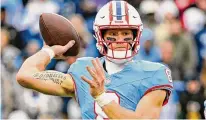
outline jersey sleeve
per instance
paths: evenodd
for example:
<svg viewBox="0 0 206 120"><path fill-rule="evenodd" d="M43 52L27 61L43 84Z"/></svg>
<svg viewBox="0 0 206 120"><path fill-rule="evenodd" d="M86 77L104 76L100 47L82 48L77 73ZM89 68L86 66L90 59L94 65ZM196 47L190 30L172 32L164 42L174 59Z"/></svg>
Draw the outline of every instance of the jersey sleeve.
<svg viewBox="0 0 206 120"><path fill-rule="evenodd" d="M148 93L155 90L165 90L167 93L166 97L164 101L163 105L167 104L168 100L173 88L172 77L171 78L171 73L170 69L164 66L161 67L156 71L154 73L150 78L143 80L142 79L141 85L142 97Z"/></svg>

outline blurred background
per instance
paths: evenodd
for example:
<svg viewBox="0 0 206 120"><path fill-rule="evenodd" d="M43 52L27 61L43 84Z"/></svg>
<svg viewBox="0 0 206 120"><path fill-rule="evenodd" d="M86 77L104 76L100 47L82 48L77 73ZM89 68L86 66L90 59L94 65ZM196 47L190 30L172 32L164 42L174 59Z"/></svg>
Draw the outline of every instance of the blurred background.
<svg viewBox="0 0 206 120"><path fill-rule="evenodd" d="M92 25L97 11L110 0L1 0L1 87L1 118L8 119L20 118L37 119L44 119L42 118L53 119L63 118L76 119L81 118L80 111L76 102L71 98L58 97L45 95L22 87L15 81L15 75L25 59L40 50L43 44L39 29L39 17L42 12L53 13L57 13L69 19L73 24L80 35L82 44L80 54L76 57L70 57L67 61L59 60L52 60L46 69L60 71L66 73L71 64L75 61L77 57L88 56L98 57L101 56L95 47L96 40L92 37L93 33ZM161 118L168 119L204 119L204 107L203 103L206 98L206 0L126 0L131 4L139 11L144 24L144 28L140 43L141 46L139 54L134 58L163 63L171 68L174 85L174 89L169 102L163 109L161 114Z"/></svg>

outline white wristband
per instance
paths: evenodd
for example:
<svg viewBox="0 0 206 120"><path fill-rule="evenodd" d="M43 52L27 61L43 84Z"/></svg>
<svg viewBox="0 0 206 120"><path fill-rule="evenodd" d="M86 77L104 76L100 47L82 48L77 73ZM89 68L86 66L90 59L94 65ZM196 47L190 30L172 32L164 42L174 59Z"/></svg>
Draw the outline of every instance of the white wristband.
<svg viewBox="0 0 206 120"><path fill-rule="evenodd" d="M51 61L52 58L54 58L55 54L53 50L49 48L42 48L41 51L43 51L47 53L49 56Z"/></svg>
<svg viewBox="0 0 206 120"><path fill-rule="evenodd" d="M108 104L113 101L113 98L110 98L110 96L108 96L105 92L103 93L102 94L98 96L94 99L100 107L102 107L107 104Z"/></svg>

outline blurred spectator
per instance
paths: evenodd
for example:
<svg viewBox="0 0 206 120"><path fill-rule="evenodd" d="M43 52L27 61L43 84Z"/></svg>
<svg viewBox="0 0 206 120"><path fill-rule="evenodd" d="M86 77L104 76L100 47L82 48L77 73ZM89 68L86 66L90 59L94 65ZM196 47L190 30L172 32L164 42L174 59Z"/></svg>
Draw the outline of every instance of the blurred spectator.
<svg viewBox="0 0 206 120"><path fill-rule="evenodd" d="M185 28L183 19L183 15L184 11L195 3L195 1L198 1L196 0L174 0L179 11L179 16L181 23L182 27Z"/></svg>
<svg viewBox="0 0 206 120"><path fill-rule="evenodd" d="M159 6L159 5L158 1L152 0L145 0L141 2L140 5L140 13L142 14L141 18L145 20L142 21L144 25L144 27L149 28L153 30L156 26L157 25L155 19L155 13L157 10Z"/></svg>
<svg viewBox="0 0 206 120"><path fill-rule="evenodd" d="M86 48L87 44L91 41L92 37L91 33L89 32L86 26L85 20L84 19L80 14L76 14L76 15L71 16L69 19L75 28L79 35L81 40L81 46L82 48ZM80 51L83 52L84 52L84 50ZM83 56L83 53L82 54Z"/></svg>
<svg viewBox="0 0 206 120"><path fill-rule="evenodd" d="M39 93L35 91L24 89L23 96L24 98L26 111L27 111L30 117L30 118L35 119L37 118L41 119L41 117L48 116L46 117L47 119L49 118L53 119L61 117L60 116L60 111L62 102L60 98L55 96L46 95Z"/></svg>
<svg viewBox="0 0 206 120"><path fill-rule="evenodd" d="M196 68L195 70L197 63L197 53L196 46L193 39L188 33L184 32L182 28L181 29L180 21L177 19L175 19L171 21L170 30L170 35L168 39L171 40L174 46L174 61L177 66L182 69L181 71L183 72L180 77L180 79L185 80L187 80L193 78L196 74Z"/></svg>
<svg viewBox="0 0 206 120"><path fill-rule="evenodd" d="M93 22L95 18L95 16L97 13L97 5L94 1L90 0L83 0L80 5L81 11L82 9L82 14L85 20L87 27L89 31L89 32L93 33Z"/></svg>
<svg viewBox="0 0 206 120"><path fill-rule="evenodd" d="M191 80L187 82L185 88L186 86L186 91L180 93L180 98L181 112L182 110L180 117L182 119L203 119L204 117L204 106L203 104L206 97L204 93L204 89L203 87L198 80Z"/></svg>
<svg viewBox="0 0 206 120"><path fill-rule="evenodd" d="M25 112L21 110L16 110L12 112L9 114L9 115L8 119L11 120L22 119L20 120L25 119L29 119L29 117L26 112Z"/></svg>
<svg viewBox="0 0 206 120"><path fill-rule="evenodd" d="M175 64L174 59L174 46L172 42L168 40L168 41L163 42L161 45L161 62L169 67L172 73L172 76L173 80L181 80L180 75L181 77L181 72L182 72L180 68L177 68L179 67Z"/></svg>
<svg viewBox="0 0 206 120"><path fill-rule="evenodd" d="M4 65L1 63L1 89L2 89L1 92L2 93L1 96L1 101L2 99L1 104L2 102L1 109L1 114L3 115L1 115L3 119L7 119L10 113L12 112L14 104L14 100L13 97L14 99L13 95L14 96L12 84L10 80L11 78L9 73L6 69Z"/></svg>
<svg viewBox="0 0 206 120"><path fill-rule="evenodd" d="M206 57L203 61L203 66L200 74L200 78L201 82L205 89L205 95L206 93Z"/></svg>
<svg viewBox="0 0 206 120"><path fill-rule="evenodd" d="M22 15L24 11L24 7L22 3L23 0L1 0L1 7L5 8L6 9L5 13L6 11L5 21L6 23L14 27L18 30L19 30L21 21L22 19Z"/></svg>
<svg viewBox="0 0 206 120"><path fill-rule="evenodd" d="M24 18L22 22L22 30L29 29L32 35L33 34L39 33L39 16L43 13L58 13L59 11L59 7L55 2L48 0L30 0L27 5L26 4Z"/></svg>
<svg viewBox="0 0 206 120"><path fill-rule="evenodd" d="M63 0L59 1L61 0L56 1L58 0L54 0L52 1L56 2L59 6L60 7L59 14L65 17L70 18L70 16L76 13L76 9L78 9L78 5L77 7L74 2L72 1L74 0ZM77 2L79 1L77 0L76 0Z"/></svg>
<svg viewBox="0 0 206 120"><path fill-rule="evenodd" d="M142 33L142 35L140 39L140 46L141 46L139 51L137 55L136 54L135 59L140 59L149 61L158 62L160 61L161 57L159 48L156 45L155 47L154 40L154 34L151 29L145 28Z"/></svg>
<svg viewBox="0 0 206 120"><path fill-rule="evenodd" d="M39 18L42 13L58 13L60 8L59 8L58 4L50 0L30 0L25 7L25 11L23 15L23 17L21 23L21 29L20 29L23 39L26 44L30 41L28 40L34 39L38 40L38 42L42 48L43 44L42 39L40 34L39 25Z"/></svg>
<svg viewBox="0 0 206 120"><path fill-rule="evenodd" d="M19 32L11 25L6 22L6 18L7 14L6 9L5 7L1 7L1 28L3 28L7 30L9 35L9 43L20 49L23 48L24 48L25 44L22 39Z"/></svg>
<svg viewBox="0 0 206 120"><path fill-rule="evenodd" d="M188 9L183 13L183 18L184 24L186 29L194 35L198 32L203 29L203 28L206 23L206 16L204 12L198 8L193 7ZM195 14L195 18L194 16Z"/></svg>
<svg viewBox="0 0 206 120"><path fill-rule="evenodd" d="M195 0L195 2L198 8L202 10L202 11L206 11L206 1L204 0Z"/></svg>
<svg viewBox="0 0 206 120"><path fill-rule="evenodd" d="M161 2L158 9L157 10L155 14L155 18L158 23L160 23L168 19L170 19L174 17L178 17L179 16L179 12L177 7L174 1L170 0L165 0Z"/></svg>
<svg viewBox="0 0 206 120"><path fill-rule="evenodd" d="M197 70L199 72L200 72L204 65L204 61L206 58L206 24L203 29L198 32L195 36L195 42L197 46L198 61Z"/></svg>
<svg viewBox="0 0 206 120"><path fill-rule="evenodd" d="M174 19L178 18L179 12L174 2L174 1L169 0L165 0L165 1L160 2L160 5L158 9L156 10L155 15L155 19L158 24L159 22L159 24L154 30L156 39L155 43L159 46L161 46L161 43L168 39L171 33L170 34L170 29L171 21Z"/></svg>
<svg viewBox="0 0 206 120"><path fill-rule="evenodd" d="M1 55L2 59L1 57L2 62L5 66L8 71L9 69L9 72L13 73L15 70L15 66L14 62L17 56L20 52L21 51L17 48L11 45L9 45L10 36L9 32L5 29L1 29Z"/></svg>

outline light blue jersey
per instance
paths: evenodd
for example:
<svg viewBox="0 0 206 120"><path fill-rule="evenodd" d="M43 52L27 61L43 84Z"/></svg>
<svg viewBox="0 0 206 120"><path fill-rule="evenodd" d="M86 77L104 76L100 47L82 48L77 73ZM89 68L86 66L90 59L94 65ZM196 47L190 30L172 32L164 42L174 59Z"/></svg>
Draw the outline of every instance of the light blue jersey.
<svg viewBox="0 0 206 120"><path fill-rule="evenodd" d="M172 84L171 73L169 69L163 65L162 64L145 61L141 61L133 60L135 61L128 62L128 63L123 70L117 73L110 75L105 71L106 79L105 87L107 91L107 94L115 98L116 102L120 104L120 106L130 110L135 111L137 105L142 97L149 92L154 90L161 89L168 91L167 97L164 102L164 104L166 104L168 100L171 90L173 86ZM68 71L69 74L71 74L74 80L75 84L75 91L76 99L78 102L81 110L82 118L86 119L107 118L106 114L104 113L94 100L90 93L89 89L89 85L81 79L81 76L84 76L91 80L92 78L89 73L86 69L86 66L92 66L91 60L94 58L89 57L85 57L79 59L73 64L72 65ZM103 63L105 59L103 56L100 60Z"/></svg>

